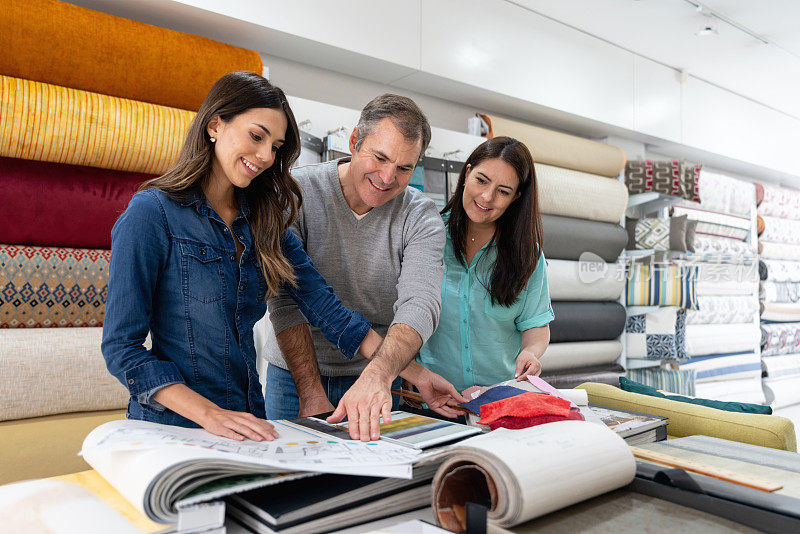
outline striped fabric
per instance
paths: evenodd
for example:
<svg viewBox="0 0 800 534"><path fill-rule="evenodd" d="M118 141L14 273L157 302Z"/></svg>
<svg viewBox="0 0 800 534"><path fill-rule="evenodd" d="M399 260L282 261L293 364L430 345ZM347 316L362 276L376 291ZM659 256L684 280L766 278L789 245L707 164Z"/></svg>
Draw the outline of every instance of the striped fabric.
<svg viewBox="0 0 800 534"><path fill-rule="evenodd" d="M694 357L685 362L680 364L681 370L694 370L696 383L724 380L742 379L761 376L761 360L760 355L753 352L745 352L741 353L722 354Z"/></svg>
<svg viewBox="0 0 800 534"><path fill-rule="evenodd" d="M650 386L663 391L690 396L695 396L695 370L672 369L646 368L642 369L631 369L627 371L627 377L632 380Z"/></svg>
<svg viewBox="0 0 800 534"><path fill-rule="evenodd" d="M102 250L0 245L0 328L74 327L101 326L104 318L108 281L108 267L111 254L110 250Z"/></svg>
<svg viewBox="0 0 800 534"><path fill-rule="evenodd" d="M152 174L164 173L177 155L194 116L193 112L4 76L0 76L0 156L88 166Z"/></svg>
<svg viewBox="0 0 800 534"><path fill-rule="evenodd" d="M627 306L674 306L687 309L698 309L696 289L698 267L690 265L664 264L643 264L635 263L629 266L625 290L625 297Z"/></svg>

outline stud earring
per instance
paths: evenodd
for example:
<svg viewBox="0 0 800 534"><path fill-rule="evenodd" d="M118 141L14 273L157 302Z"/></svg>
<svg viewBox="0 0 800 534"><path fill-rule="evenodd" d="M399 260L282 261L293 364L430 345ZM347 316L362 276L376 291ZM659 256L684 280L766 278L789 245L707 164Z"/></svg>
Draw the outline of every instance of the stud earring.
<svg viewBox="0 0 800 534"><path fill-rule="evenodd" d="M214 137L210 137L209 139L211 143L215 143L216 139Z"/></svg>

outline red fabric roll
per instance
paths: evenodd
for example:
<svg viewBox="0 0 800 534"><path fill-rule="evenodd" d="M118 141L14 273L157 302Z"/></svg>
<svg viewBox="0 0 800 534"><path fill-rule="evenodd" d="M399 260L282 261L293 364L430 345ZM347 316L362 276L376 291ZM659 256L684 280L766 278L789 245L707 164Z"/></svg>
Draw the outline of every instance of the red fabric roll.
<svg viewBox="0 0 800 534"><path fill-rule="evenodd" d="M110 231L115 221L126 208L128 203L140 184L152 175L124 172L88 167L0 157L0 243L81 248L110 249Z"/></svg>
<svg viewBox="0 0 800 534"><path fill-rule="evenodd" d="M765 190L764 192L764 188L763 184L755 183L756 193L756 202L757 206L761 204L764 198Z"/></svg>

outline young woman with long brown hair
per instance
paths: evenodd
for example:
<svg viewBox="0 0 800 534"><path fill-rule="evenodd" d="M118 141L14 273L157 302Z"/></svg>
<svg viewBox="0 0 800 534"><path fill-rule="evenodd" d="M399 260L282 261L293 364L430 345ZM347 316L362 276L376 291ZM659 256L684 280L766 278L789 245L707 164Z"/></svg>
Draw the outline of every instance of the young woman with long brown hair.
<svg viewBox="0 0 800 534"><path fill-rule="evenodd" d="M265 313L267 295L276 295L280 286L288 287L303 313L348 357L353 357L371 325L359 314L345 309L318 273L292 233L287 231L297 214L302 194L288 171L300 152L298 128L284 93L261 76L245 71L222 76L214 85L196 115L177 159L166 174L144 183L112 230L112 255L102 349L109 370L130 390L127 417L172 425L199 426L215 434L234 439L272 440L277 434L264 417L264 401L256 369L253 326ZM152 348L144 347L149 332Z"/></svg>
<svg viewBox="0 0 800 534"><path fill-rule="evenodd" d="M458 389L490 385L510 379L539 374L541 367L539 360L549 343L549 324L554 318L551 306L544 257L541 252L542 225L539 211L535 170L530 152L523 143L508 137L498 137L485 141L472 152L461 171L455 192L442 212L446 219L447 238L444 256L445 272L442 293L442 307L438 328L420 352L421 363L450 382Z"/></svg>

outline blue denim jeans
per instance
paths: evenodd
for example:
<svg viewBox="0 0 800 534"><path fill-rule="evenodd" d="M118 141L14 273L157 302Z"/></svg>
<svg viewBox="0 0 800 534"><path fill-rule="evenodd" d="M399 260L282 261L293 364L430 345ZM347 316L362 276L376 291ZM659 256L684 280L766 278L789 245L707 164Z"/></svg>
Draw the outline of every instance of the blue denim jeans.
<svg viewBox="0 0 800 534"><path fill-rule="evenodd" d="M271 420L278 419L292 419L298 417L299 409L299 399L295 384L290 372L269 363L266 373L266 385L265 396L266 418ZM359 376L321 376L322 384L331 403L335 408L348 389L354 384ZM399 396L392 394L392 410L397 410L399 406ZM400 389L402 380L398 377L392 384L392 389Z"/></svg>

